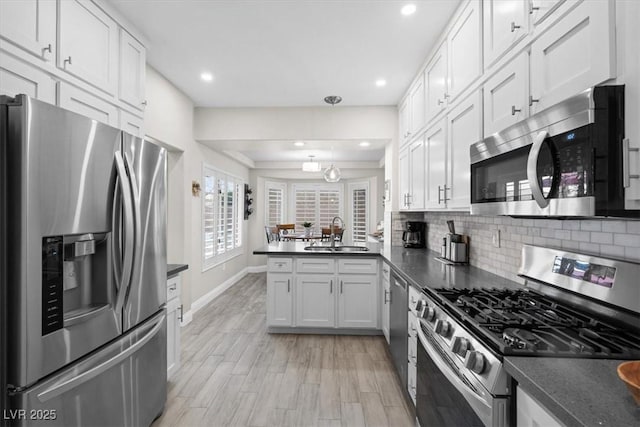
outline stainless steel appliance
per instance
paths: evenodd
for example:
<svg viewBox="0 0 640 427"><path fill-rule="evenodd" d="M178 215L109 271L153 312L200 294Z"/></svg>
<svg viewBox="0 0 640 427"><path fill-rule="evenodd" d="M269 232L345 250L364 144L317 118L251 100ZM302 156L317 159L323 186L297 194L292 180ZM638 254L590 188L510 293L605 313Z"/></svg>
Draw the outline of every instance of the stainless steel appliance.
<svg viewBox="0 0 640 427"><path fill-rule="evenodd" d="M426 245L426 223L421 221L406 221L404 230L402 236L403 244L405 248L424 248Z"/></svg>
<svg viewBox="0 0 640 427"><path fill-rule="evenodd" d="M7 315L6 342L6 387L3 391L9 407L47 415L59 425L148 425L162 412L166 398L166 151L160 147L95 121L19 94L16 98L0 97L2 139L6 152L6 243L7 280L3 285ZM23 425L35 424L39 420L27 418L10 420Z"/></svg>
<svg viewBox="0 0 640 427"><path fill-rule="evenodd" d="M407 389L408 333L407 335L408 319L408 284L404 279L398 276L396 272L392 270L389 301L390 305L389 312L389 333L390 337L389 342L392 359L401 380L404 389Z"/></svg>
<svg viewBox="0 0 640 427"><path fill-rule="evenodd" d="M420 425L495 426L514 426L514 420L510 419L512 399L511 381L502 364L503 356L585 357L589 358L640 359L640 290L636 285L640 272L640 264L619 261L559 250L530 246L523 246L520 274L525 280L524 285L511 288L480 287L424 288L420 307L416 412Z"/></svg>
<svg viewBox="0 0 640 427"><path fill-rule="evenodd" d="M471 146L471 213L483 215L586 217L599 216L640 217L640 210L625 210L624 193L631 176L628 166L629 152L628 141L624 139L624 86L595 87L532 116Z"/></svg>

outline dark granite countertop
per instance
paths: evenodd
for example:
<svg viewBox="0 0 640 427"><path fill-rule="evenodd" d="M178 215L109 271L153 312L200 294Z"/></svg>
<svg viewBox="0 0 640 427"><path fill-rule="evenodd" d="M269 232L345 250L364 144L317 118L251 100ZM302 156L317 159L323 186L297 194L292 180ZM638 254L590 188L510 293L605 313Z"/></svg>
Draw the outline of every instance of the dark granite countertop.
<svg viewBox="0 0 640 427"><path fill-rule="evenodd" d="M187 270L188 268L188 264L167 264L167 278L173 277L183 271Z"/></svg>
<svg viewBox="0 0 640 427"><path fill-rule="evenodd" d="M636 405L626 386L618 377L616 369L623 360L580 359L517 357L505 357L504 362L508 373L533 397L541 403L562 422L569 427L577 426L612 427L640 427L640 406Z"/></svg>
<svg viewBox="0 0 640 427"><path fill-rule="evenodd" d="M616 367L623 361L615 360L583 359L544 357L504 357L506 370L523 388L568 427L579 426L592 426L613 427L640 426L640 406L636 405L623 382L617 376ZM523 285L472 266L452 266L444 264L435 259L439 254L430 250L387 246L356 255L380 255L391 266L395 273L417 288L467 288L515 288ZM308 243L281 242L261 249L255 254L280 255L348 255L343 253L310 253L303 249Z"/></svg>

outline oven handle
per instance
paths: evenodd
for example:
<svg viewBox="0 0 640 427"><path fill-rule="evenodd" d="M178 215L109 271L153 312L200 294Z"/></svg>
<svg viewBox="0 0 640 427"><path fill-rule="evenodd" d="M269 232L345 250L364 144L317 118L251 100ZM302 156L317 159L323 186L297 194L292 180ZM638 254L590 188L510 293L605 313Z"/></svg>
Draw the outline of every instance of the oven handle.
<svg viewBox="0 0 640 427"><path fill-rule="evenodd" d="M541 131L535 138L530 150L527 162L527 177L533 197L540 208L546 208L549 204L549 200L544 197L542 190L539 184L537 170L537 165L541 147L548 135L548 131Z"/></svg>
<svg viewBox="0 0 640 427"><path fill-rule="evenodd" d="M487 424L487 421L492 419L493 415L492 402L484 399L472 390L450 369L428 342L421 328L418 328L418 337L421 344L433 362L454 387L461 393L464 398L474 409L479 418L487 425L492 425L491 423Z"/></svg>

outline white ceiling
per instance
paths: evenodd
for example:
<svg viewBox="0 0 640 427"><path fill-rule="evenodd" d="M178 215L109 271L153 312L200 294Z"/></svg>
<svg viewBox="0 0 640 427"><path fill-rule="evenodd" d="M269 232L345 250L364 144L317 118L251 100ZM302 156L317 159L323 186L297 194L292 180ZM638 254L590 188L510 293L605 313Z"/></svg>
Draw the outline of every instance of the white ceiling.
<svg viewBox="0 0 640 427"><path fill-rule="evenodd" d="M110 0L110 4L135 26L147 40L147 62L193 100L196 106L211 107L247 107L314 106L324 105L323 98L328 95L341 95L344 106L396 105L428 53L433 47L460 0L128 0ZM359 157L380 159L385 151L377 143L365 151L346 149L344 153L334 152L335 159L357 161ZM255 161L266 161L276 148L264 143L258 147L247 145L244 150L234 141L235 150ZM408 2L417 4L416 14L404 17L399 10ZM209 84L198 77L204 71L212 72L214 79ZM387 79L386 87L376 87L375 81L381 78ZM326 150L315 153L324 160L330 152Z"/></svg>

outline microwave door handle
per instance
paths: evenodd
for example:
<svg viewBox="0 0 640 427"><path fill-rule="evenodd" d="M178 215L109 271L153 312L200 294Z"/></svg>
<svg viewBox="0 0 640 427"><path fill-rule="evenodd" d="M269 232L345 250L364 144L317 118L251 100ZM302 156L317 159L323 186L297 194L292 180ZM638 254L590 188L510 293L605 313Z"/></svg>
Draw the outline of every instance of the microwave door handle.
<svg viewBox="0 0 640 427"><path fill-rule="evenodd" d="M538 158L543 144L548 135L548 131L541 131L535 138L530 150L527 162L527 177L530 187L532 195L534 199L540 208L546 208L549 204L549 200L546 199L542 193L542 190L539 184L537 169Z"/></svg>
<svg viewBox="0 0 640 427"><path fill-rule="evenodd" d="M116 313L121 312L124 305L124 301L131 278L133 263L134 233L134 222L133 203L126 170L123 158L121 152L117 151L115 154L115 161L119 184L122 195L122 203L124 210L124 259L122 265L122 272L119 279L119 287L116 304Z"/></svg>

